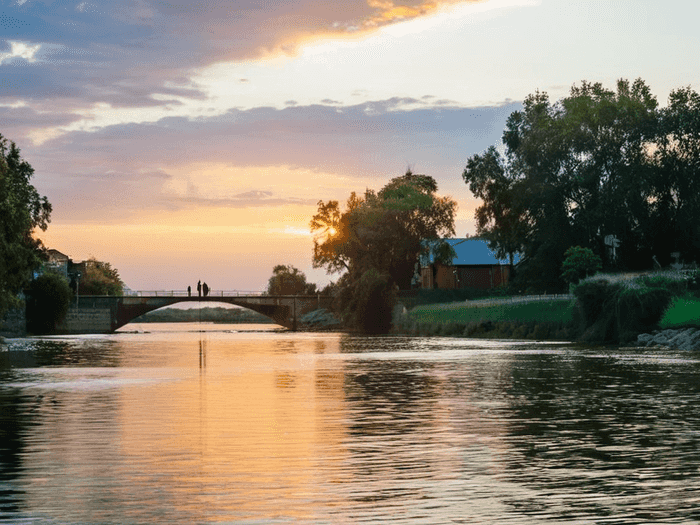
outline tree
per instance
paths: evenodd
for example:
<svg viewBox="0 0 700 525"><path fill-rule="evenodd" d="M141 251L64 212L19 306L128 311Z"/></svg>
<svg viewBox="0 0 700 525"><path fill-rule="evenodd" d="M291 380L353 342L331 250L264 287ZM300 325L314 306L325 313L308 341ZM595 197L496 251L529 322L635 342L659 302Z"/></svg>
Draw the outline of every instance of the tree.
<svg viewBox="0 0 700 525"><path fill-rule="evenodd" d="M319 202L317 212L309 224L314 237L313 264L315 268L325 268L328 273L343 273L335 286L341 315L348 325L367 331L388 330L387 322L371 322L391 317L392 305L386 302L394 300L396 288L409 289L419 254L431 247L447 262L451 262L450 250L435 249L441 238L454 235L455 201L449 197L442 197L437 194L437 183L431 176L413 173L409 170L402 176L393 178L378 192L367 189L362 197L352 193L346 203L345 210L341 211L338 201ZM367 303L368 297L373 300L381 315ZM428 244L424 241L435 241Z"/></svg>
<svg viewBox="0 0 700 525"><path fill-rule="evenodd" d="M305 274L291 265L276 265L273 269L273 273L268 282L267 294L272 295L289 295L312 294L316 294L316 285L313 283L307 283Z"/></svg>
<svg viewBox="0 0 700 525"><path fill-rule="evenodd" d="M63 276L49 271L31 282L27 290L27 306L26 310L27 320L27 327L30 333L39 334L49 334L54 332L58 323L64 320L70 306L71 292L67 281Z"/></svg>
<svg viewBox="0 0 700 525"><path fill-rule="evenodd" d="M562 267L562 277L565 282L572 284L576 284L583 278L593 274L602 268L602 262L600 257L593 253L591 249L578 246L572 246L564 254L565 258Z"/></svg>
<svg viewBox="0 0 700 525"><path fill-rule="evenodd" d="M527 232L528 220L525 203L517 189L519 181L508 177L503 159L493 145L482 155L475 155L470 158L462 176L473 195L482 200L484 204L475 211L477 235L486 239L498 258L502 259L507 257L512 267L514 255L522 250L523 240Z"/></svg>
<svg viewBox="0 0 700 525"><path fill-rule="evenodd" d="M353 192L347 202L345 211L341 213L338 201L318 202L318 212L312 219L310 225L314 238L313 264L315 268L325 268L328 273L347 272L358 278L367 270L374 269L389 276L393 283L403 289L409 287L418 255L424 248L422 241L454 235L455 200L437 195L437 184L432 177L413 173L409 170L405 175L393 179L377 193L368 189L362 198Z"/></svg>
<svg viewBox="0 0 700 525"><path fill-rule="evenodd" d="M652 188L652 220L649 234L662 245L656 247L655 254L663 264L668 263L669 252L680 252L685 261L700 261L700 224L697 219L700 215L700 95L687 87L671 91L668 107L661 109L660 137L654 155L656 166Z"/></svg>
<svg viewBox="0 0 700 525"><path fill-rule="evenodd" d="M0 134L0 316L4 315L8 308L19 306L18 295L28 284L32 276L32 271L40 265L44 250L41 241L33 236L36 228L45 231L50 221L51 206L46 197L41 197L30 181L35 170L20 155L20 150Z"/></svg>
<svg viewBox="0 0 700 525"><path fill-rule="evenodd" d="M84 271L79 280L78 289L79 295L89 295L118 296L123 294L123 290L124 284L121 279L117 269L113 268L110 263L96 260L97 259L91 256L84 264Z"/></svg>
<svg viewBox="0 0 700 525"><path fill-rule="evenodd" d="M698 172L700 165L700 97L688 88L672 92L668 109L659 109L657 101L643 80L619 80L614 91L588 82L572 87L569 96L553 104L545 93L536 92L525 99L523 110L510 114L503 135L505 153L502 158L493 148L468 160L463 176L470 189L483 202L476 212L478 233L487 237L502 255L519 249L524 255L518 276L531 288L553 290L564 286L560 271L566 250L572 245L587 247L600 257L605 268L648 269L655 254L666 264L672 251L684 251L688 260L700 258L700 230L695 219L700 211ZM605 238L620 241L615 258L606 247Z"/></svg>

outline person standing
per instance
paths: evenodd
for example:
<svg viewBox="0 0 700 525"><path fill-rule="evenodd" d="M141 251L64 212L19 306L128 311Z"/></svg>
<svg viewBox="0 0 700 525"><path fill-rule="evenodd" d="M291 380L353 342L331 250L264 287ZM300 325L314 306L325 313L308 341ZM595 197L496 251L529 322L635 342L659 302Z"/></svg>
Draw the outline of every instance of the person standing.
<svg viewBox="0 0 700 525"><path fill-rule="evenodd" d="M203 283L203 293L204 297L207 297L209 292L209 288L208 286L205 281L205 283Z"/></svg>
<svg viewBox="0 0 700 525"><path fill-rule="evenodd" d="M198 297L201 297L202 293L202 288L201 279L197 284Z"/></svg>
<svg viewBox="0 0 700 525"><path fill-rule="evenodd" d="M188 297L191 297L191 286L188 285L187 290Z"/></svg>

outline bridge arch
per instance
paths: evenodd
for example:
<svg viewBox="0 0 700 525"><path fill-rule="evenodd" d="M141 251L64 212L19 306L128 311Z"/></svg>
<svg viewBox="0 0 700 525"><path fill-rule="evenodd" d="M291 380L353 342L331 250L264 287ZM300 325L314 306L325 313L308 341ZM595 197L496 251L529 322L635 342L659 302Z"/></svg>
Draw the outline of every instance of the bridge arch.
<svg viewBox="0 0 700 525"><path fill-rule="evenodd" d="M187 297L156 297L124 297L122 301L117 304L117 309L113 331L118 329L144 314L151 311L182 302L211 303L224 303L242 307L255 311L271 319L276 323L289 329L295 330L298 313L294 311L296 305L293 297L290 302L287 297L277 298L282 300L267 301L253 300L243 297L203 297L199 298Z"/></svg>
<svg viewBox="0 0 700 525"><path fill-rule="evenodd" d="M70 334L89 333L112 333L136 318L150 311L181 302L216 303L226 303L250 309L268 317L278 324L292 330L296 330L299 318L308 311L329 306L331 298L318 296L221 295L202 297L192 297L182 294L166 295L95 296L79 296L75 298L66 319L58 329L60 333Z"/></svg>

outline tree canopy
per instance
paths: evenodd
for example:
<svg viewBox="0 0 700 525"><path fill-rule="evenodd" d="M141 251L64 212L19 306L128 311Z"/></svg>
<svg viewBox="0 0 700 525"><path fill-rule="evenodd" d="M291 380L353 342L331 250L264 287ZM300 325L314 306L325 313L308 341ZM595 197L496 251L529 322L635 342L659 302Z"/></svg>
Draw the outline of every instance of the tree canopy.
<svg viewBox="0 0 700 525"><path fill-rule="evenodd" d="M316 293L316 285L313 283L307 283L305 274L294 266L290 265L276 265L273 269L273 273L268 282L267 293L271 295L287 295L310 294Z"/></svg>
<svg viewBox="0 0 700 525"><path fill-rule="evenodd" d="M84 264L84 272L79 280L78 289L79 295L108 295L115 296L122 295L124 284L119 275L118 270L112 267L110 263L96 260L97 259L91 256Z"/></svg>
<svg viewBox="0 0 700 525"><path fill-rule="evenodd" d="M437 183L431 176L413 173L409 170L402 176L393 178L378 192L367 189L362 197L352 192L343 211L338 201L318 202L318 213L310 221L310 228L314 236L313 267L326 269L328 273L343 273L337 284L341 312L348 324L372 332L386 331L390 322L395 288L408 289L411 284L419 254L426 249L425 240L437 240L454 234L455 200L437 195Z"/></svg>
<svg viewBox="0 0 700 525"><path fill-rule="evenodd" d="M50 221L51 206L46 197L41 197L30 181L34 171L29 163L22 159L19 148L0 134L0 316L10 307L18 305L18 295L26 286L32 278L32 271L40 265L43 252L43 246L40 240L33 236L36 229L45 231Z"/></svg>
<svg viewBox="0 0 700 525"><path fill-rule="evenodd" d="M483 201L476 213L477 233L487 238L500 255L520 252L525 256L520 275L532 288L555 289L563 285L560 271L566 250L573 245L589 248L601 258L605 268L638 269L651 267L653 255L667 265L672 251L679 251L687 261L700 259L700 226L697 221L700 204L698 171L700 161L700 97L688 87L671 92L668 108L660 108L645 82L639 79L631 83L626 80L618 81L615 91L588 82L572 87L569 96L553 104L545 93L537 92L526 98L523 110L510 114L503 135L504 154L493 147L468 159L463 177L473 194ZM608 249L613 241L618 250Z"/></svg>
<svg viewBox="0 0 700 525"><path fill-rule="evenodd" d="M565 258L562 267L562 279L568 283L577 284L583 278L593 274L602 268L602 261L591 249L578 246L571 246L564 254Z"/></svg>
<svg viewBox="0 0 700 525"><path fill-rule="evenodd" d="M454 235L454 219L456 211L456 203L452 198L437 196L437 183L431 176L412 173L409 169L403 176L393 178L378 192L367 189L362 197L352 192L346 203L345 211L341 211L338 201L318 202L318 213L313 216L310 225L314 238L313 265L317 268L325 268L329 273L346 272L358 276L371 269L388 276L392 282L402 288L409 288L413 276L418 255L423 248L421 241L428 239L436 239Z"/></svg>

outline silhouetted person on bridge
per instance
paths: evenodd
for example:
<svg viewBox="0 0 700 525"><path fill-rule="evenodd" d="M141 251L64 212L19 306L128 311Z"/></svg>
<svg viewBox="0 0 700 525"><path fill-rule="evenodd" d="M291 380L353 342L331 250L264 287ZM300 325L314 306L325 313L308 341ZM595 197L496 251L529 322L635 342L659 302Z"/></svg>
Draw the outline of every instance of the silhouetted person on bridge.
<svg viewBox="0 0 700 525"><path fill-rule="evenodd" d="M205 281L202 286L203 290L203 294L205 298L207 296L209 292L209 288Z"/></svg>
<svg viewBox="0 0 700 525"><path fill-rule="evenodd" d="M188 285L187 289L188 297L191 297L191 286Z"/></svg>
<svg viewBox="0 0 700 525"><path fill-rule="evenodd" d="M197 285L198 297L201 297L202 293L202 288L201 281L198 281Z"/></svg>

